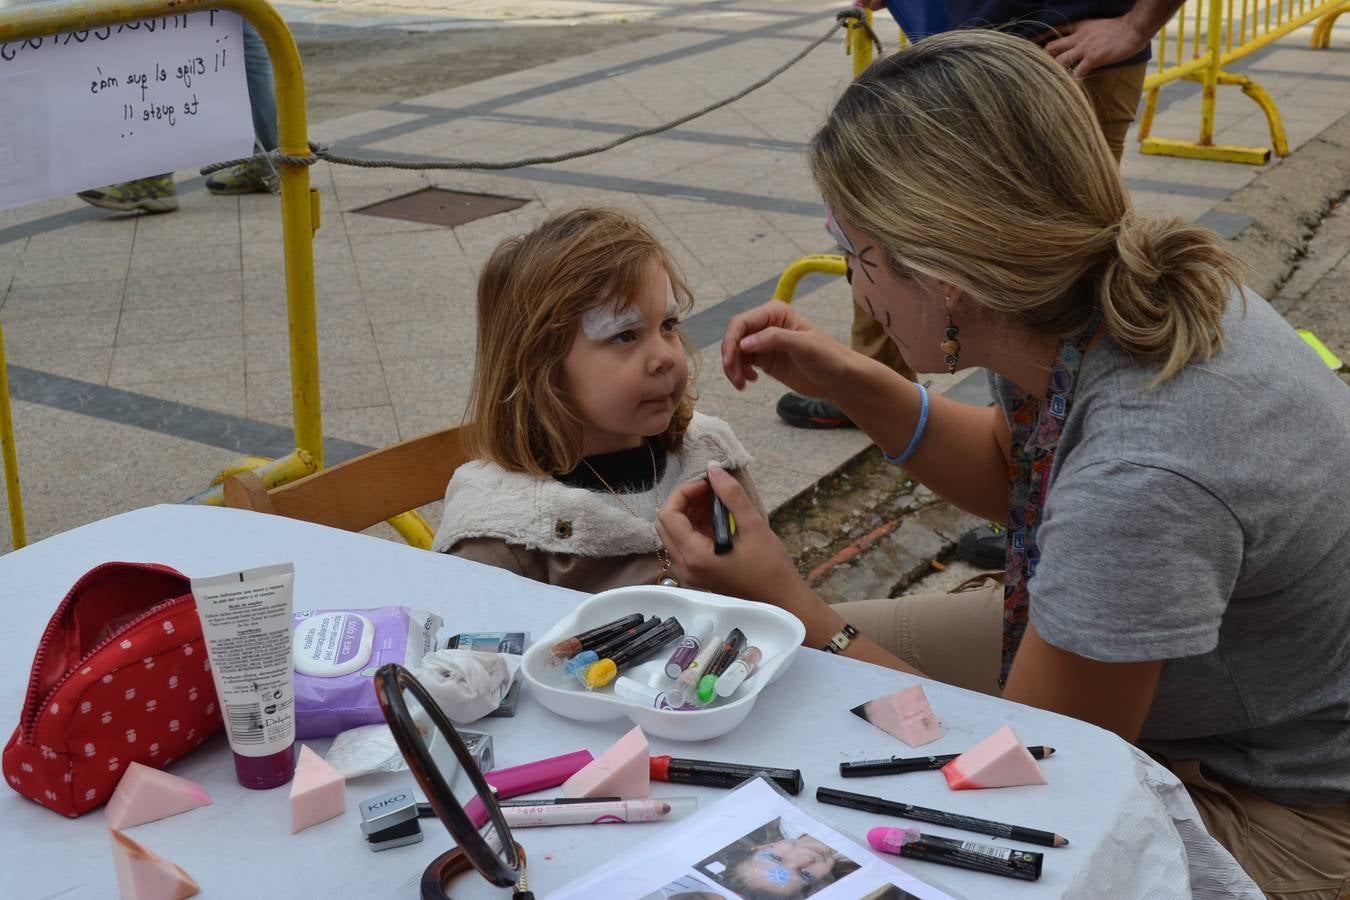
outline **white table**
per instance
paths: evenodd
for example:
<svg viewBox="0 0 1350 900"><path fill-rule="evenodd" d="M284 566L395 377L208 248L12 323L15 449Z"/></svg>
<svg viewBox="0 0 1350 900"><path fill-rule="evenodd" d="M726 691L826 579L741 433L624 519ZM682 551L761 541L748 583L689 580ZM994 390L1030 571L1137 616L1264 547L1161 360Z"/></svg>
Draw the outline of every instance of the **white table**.
<svg viewBox="0 0 1350 900"><path fill-rule="evenodd" d="M1113 735L1075 720L927 681L924 688L947 729L944 738L924 752L957 752L1008 722L1027 743L1052 745L1060 752L1044 764L1048 786L952 793L938 772L845 781L836 772L840 760L904 754L902 745L849 713L847 708L913 682L908 676L812 650L801 650L784 676L763 695L747 722L728 736L698 744L653 740L653 753L801 768L808 786L796 800L810 813L861 839L874 824L914 824L815 803L815 787L828 785L1050 830L1069 836L1071 847L1046 850L1044 876L1033 884L890 857L918 877L960 896L1053 897L1190 896L1259 896L1229 855L1207 837L1177 780ZM33 651L54 607L81 573L106 560L161 561L189 575L207 575L284 561L295 562L295 608L415 605L441 613L449 630L545 630L581 595L518 578L507 572L389 542L270 516L206 507L158 505L96 522L0 557L0 607L7 619L8 651L0 662L0 710L6 723L17 723ZM204 897L416 898L421 869L450 843L441 826L428 821L424 843L377 853L365 849L355 803L412 778L388 775L349 781L347 816L291 836L286 789L255 793L237 786L224 736L173 764L173 772L205 784L214 805L129 830L132 837L181 865L202 885ZM7 897L114 897L116 893L107 833L101 811L70 821L6 790L0 798L0 864ZM660 824L528 829L517 833L529 856L531 887L541 896L658 832ZM630 727L625 720L580 724L547 712L526 694L515 717L483 720L474 727L494 734L498 767L585 748L597 754ZM507 897L473 875L456 883L456 897ZM698 795L702 804L716 799L720 790L654 783L654 795ZM993 841L968 834L925 828L935 833Z"/></svg>

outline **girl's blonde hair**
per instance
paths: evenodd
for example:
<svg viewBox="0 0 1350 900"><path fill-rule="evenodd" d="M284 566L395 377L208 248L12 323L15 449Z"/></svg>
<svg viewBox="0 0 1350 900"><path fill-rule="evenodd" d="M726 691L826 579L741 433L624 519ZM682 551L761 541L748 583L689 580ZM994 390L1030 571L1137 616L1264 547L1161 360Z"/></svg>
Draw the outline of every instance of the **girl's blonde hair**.
<svg viewBox="0 0 1350 900"><path fill-rule="evenodd" d="M624 212L601 208L580 208L551 217L532 232L508 239L496 248L480 273L477 295L477 352L471 396L466 412L476 456L509 470L549 476L569 472L581 463L582 423L559 384L562 366L585 311L617 301L622 311L634 301L648 267L655 262L667 272L682 314L692 308L692 296L674 260L638 219ZM694 395L690 387L660 440L668 450L680 447L692 414ZM685 338L687 356L694 356Z"/></svg>
<svg viewBox="0 0 1350 900"><path fill-rule="evenodd" d="M1029 40L987 30L959 30L931 37L872 65L844 93L811 143L811 172L828 206L839 218L877 238L893 270L902 275L921 274L953 285L985 309L1010 316L1035 329L1066 335L1084 324L1095 306L1102 310L1107 331L1128 353L1159 365L1155 384L1167 380L1187 365L1210 358L1223 344L1222 318L1232 289L1240 287L1240 266L1209 231L1177 219L1137 218L1085 95L1065 69Z"/></svg>

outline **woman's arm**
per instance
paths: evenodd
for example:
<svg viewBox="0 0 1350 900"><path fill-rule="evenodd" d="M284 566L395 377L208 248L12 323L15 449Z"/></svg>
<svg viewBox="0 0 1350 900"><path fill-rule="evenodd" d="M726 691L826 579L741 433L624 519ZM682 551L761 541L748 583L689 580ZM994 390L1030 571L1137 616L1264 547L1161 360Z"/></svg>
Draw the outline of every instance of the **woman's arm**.
<svg viewBox="0 0 1350 900"><path fill-rule="evenodd" d="M844 620L803 582L785 548L771 530L765 517L758 511L738 480L720 466L710 466L708 472L714 490L736 519L738 527L731 552L720 555L714 551L711 535L711 498L707 482L699 481L684 485L671 494L655 523L682 583L777 606L798 616L806 627L805 646L821 648L844 626ZM848 656L914 674L920 673L861 634L848 648Z"/></svg>
<svg viewBox="0 0 1350 900"><path fill-rule="evenodd" d="M795 391L832 400L876 443L892 456L902 453L912 439L920 417L920 395L915 385L884 365L852 351L819 330L788 304L772 301L733 318L721 345L724 372L738 390L757 378L760 369ZM1006 515L1008 482L1007 425L998 409L973 407L932 394L927 425L917 449L904 466L915 478L955 505L983 517L1001 521Z"/></svg>
<svg viewBox="0 0 1350 900"><path fill-rule="evenodd" d="M1003 694L1003 698L1076 718L1114 732L1131 743L1138 739L1152 704L1162 669L1162 661L1132 662L1100 662L1054 647L1041 638L1034 625L1029 625L1020 645Z"/></svg>
<svg viewBox="0 0 1350 900"><path fill-rule="evenodd" d="M928 417L920 442L902 468L940 497L970 513L1000 522L1007 517L1009 481L1008 468L1010 435L1005 416L997 406L983 408L961 403L930 391ZM850 364L852 387L831 398L882 450L893 456L903 453L911 441L920 418L921 398L916 386L883 364L853 352Z"/></svg>

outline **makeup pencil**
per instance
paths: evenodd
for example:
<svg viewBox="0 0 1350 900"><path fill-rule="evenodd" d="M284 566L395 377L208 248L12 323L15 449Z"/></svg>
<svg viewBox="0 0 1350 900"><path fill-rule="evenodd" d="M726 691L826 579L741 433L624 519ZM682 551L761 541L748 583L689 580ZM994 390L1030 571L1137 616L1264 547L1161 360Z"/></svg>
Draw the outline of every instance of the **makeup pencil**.
<svg viewBox="0 0 1350 900"><path fill-rule="evenodd" d="M642 613L634 613L597 627L574 635L555 644L550 649L550 666L558 665L580 652L598 645L612 636L632 627L642 624L644 618Z"/></svg>
<svg viewBox="0 0 1350 900"><path fill-rule="evenodd" d="M640 637L611 652L578 675L587 690L592 690L606 686L622 671L677 639L683 635L683 628L673 616L665 620L660 626L645 633Z"/></svg>
<svg viewBox="0 0 1350 900"><path fill-rule="evenodd" d="M616 633L590 648L584 650L567 661L564 668L567 673L580 677L590 665L628 643L637 640L661 624L659 617L653 616L644 622Z"/></svg>
<svg viewBox="0 0 1350 900"><path fill-rule="evenodd" d="M958 814L826 787L819 787L816 797L819 802L868 812L894 816L998 837L1052 847L1066 847L1069 841L1062 836L1051 832Z"/></svg>
<svg viewBox="0 0 1350 900"><path fill-rule="evenodd" d="M946 754L921 757L895 757L839 763L839 774L846 778L907 773L940 769L949 762L957 758L961 754ZM1056 752L1054 747L1034 746L1027 748L1033 758L1040 760L1052 756Z"/></svg>
<svg viewBox="0 0 1350 900"><path fill-rule="evenodd" d="M1038 852L1002 847L923 834L916 829L877 827L868 832L868 843L878 851L955 867L1029 881L1038 881L1042 871L1044 855Z"/></svg>

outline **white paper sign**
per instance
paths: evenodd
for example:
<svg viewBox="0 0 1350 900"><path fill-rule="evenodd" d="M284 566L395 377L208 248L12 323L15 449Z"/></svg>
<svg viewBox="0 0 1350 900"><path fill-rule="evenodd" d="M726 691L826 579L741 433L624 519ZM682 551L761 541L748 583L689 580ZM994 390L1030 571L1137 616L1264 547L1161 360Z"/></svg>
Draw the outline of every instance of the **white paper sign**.
<svg viewBox="0 0 1350 900"><path fill-rule="evenodd" d="M253 130L245 77L241 17L224 11L203 11L30 39L0 42L0 209L105 185L249 155L253 146Z"/></svg>

